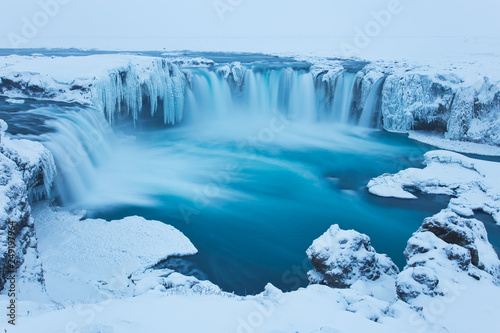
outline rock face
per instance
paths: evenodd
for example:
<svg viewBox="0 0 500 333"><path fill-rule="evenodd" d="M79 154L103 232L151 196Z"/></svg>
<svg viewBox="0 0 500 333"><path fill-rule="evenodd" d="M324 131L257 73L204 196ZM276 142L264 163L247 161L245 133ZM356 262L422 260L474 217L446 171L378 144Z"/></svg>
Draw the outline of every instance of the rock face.
<svg viewBox="0 0 500 333"><path fill-rule="evenodd" d="M322 284L337 288L348 288L358 280L367 281L374 281L384 276L389 276L393 277L397 275L398 269L391 259L385 255L376 253L371 244L369 237L352 230L345 231L340 229L338 225L333 225L330 229L319 238L315 240L306 252L315 269L308 272L308 279L311 284Z"/></svg>
<svg viewBox="0 0 500 333"><path fill-rule="evenodd" d="M0 290L3 290L6 282L6 277L12 273L17 273L17 281L32 280L44 283L41 267L37 260L36 239L33 221L30 210L29 199L37 189L49 187L54 175L54 162L50 153L41 144L24 140L11 140L5 136L4 132L7 128L4 121L0 120L1 129L0 136L1 141L0 146Z"/></svg>
<svg viewBox="0 0 500 333"><path fill-rule="evenodd" d="M460 83L460 79L456 76L451 74L446 76L442 75L430 75L414 73L406 74L394 74L389 76L385 81L382 95L382 110L384 122L384 128L392 131L405 132L412 129L419 130L429 130L442 132L446 132L448 120L450 116L450 110L453 100L455 87Z"/></svg>
<svg viewBox="0 0 500 333"><path fill-rule="evenodd" d="M446 137L449 139L493 144L500 145L500 82L492 82L487 78L485 78L473 86L459 89L456 93L447 127Z"/></svg>
<svg viewBox="0 0 500 333"><path fill-rule="evenodd" d="M498 285L500 284L500 261L496 252L488 241L486 231L482 222L475 219L461 217L450 209L446 209L432 217L425 219L420 229L410 238L404 254L407 259L407 267L399 274L396 285L397 294L404 302L411 302L421 295L434 296L443 296L447 294L459 278L472 278L476 280L488 280Z"/></svg>

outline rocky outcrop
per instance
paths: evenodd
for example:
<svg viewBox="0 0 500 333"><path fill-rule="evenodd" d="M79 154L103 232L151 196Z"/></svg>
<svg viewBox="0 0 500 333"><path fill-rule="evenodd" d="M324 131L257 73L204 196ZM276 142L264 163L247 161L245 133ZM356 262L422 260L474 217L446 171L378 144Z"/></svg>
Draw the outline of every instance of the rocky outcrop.
<svg viewBox="0 0 500 333"><path fill-rule="evenodd" d="M450 117L450 110L454 96L454 90L460 82L460 78L453 74L443 75L434 75L414 73L410 73L401 74L393 74L388 76L384 84L382 95L382 111L385 129L400 132L406 132L412 129L417 130L426 130L442 132L446 132L448 121Z"/></svg>
<svg viewBox="0 0 500 333"><path fill-rule="evenodd" d="M410 303L421 295L431 296L445 296L459 280L470 278L477 280L487 280L500 285L500 261L496 252L488 241L486 231L482 222L472 218L461 217L449 209L446 209L432 217L425 219L421 227L409 240L404 254L407 260L407 266L398 276L396 286L398 296L404 301Z"/></svg>
<svg viewBox="0 0 500 333"><path fill-rule="evenodd" d="M306 252L315 269L308 272L308 279L311 284L322 284L337 288L348 288L354 284L357 280L368 281L375 281L384 276L394 277L398 274L398 269L391 259L385 255L376 253L374 249L371 245L370 238L353 230L341 230L338 225L333 225L330 229L317 239L313 243Z"/></svg>
<svg viewBox="0 0 500 333"><path fill-rule="evenodd" d="M493 82L485 77L473 86L459 89L456 93L448 123L446 136L448 139L500 145L500 82Z"/></svg>
<svg viewBox="0 0 500 333"><path fill-rule="evenodd" d="M43 283L43 276L40 264L37 259L36 238L29 202L31 198L43 195L41 189L49 189L55 172L54 162L50 153L41 144L24 140L10 140L4 133L7 127L4 121L0 120L0 225L0 291L4 288L7 276L13 273L19 274L16 279L18 283L26 280L37 281Z"/></svg>

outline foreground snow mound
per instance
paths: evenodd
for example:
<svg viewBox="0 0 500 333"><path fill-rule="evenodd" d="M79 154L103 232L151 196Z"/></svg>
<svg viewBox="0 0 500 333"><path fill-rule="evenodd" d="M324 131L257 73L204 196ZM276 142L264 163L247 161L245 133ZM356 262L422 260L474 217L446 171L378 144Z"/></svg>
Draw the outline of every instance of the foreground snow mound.
<svg viewBox="0 0 500 333"><path fill-rule="evenodd" d="M28 292L33 293L44 289L42 269L38 257L36 237L29 202L30 198L43 196L51 185L55 172L54 162L51 153L39 143L23 140L12 140L6 136L7 124L0 119L0 291L4 289L6 277L15 274L17 278L17 290L19 294Z"/></svg>
<svg viewBox="0 0 500 333"><path fill-rule="evenodd" d="M198 251L187 238L177 229L158 221L149 221L136 216L110 222L98 219L85 219L81 213L64 210L55 211L44 202L35 206L33 210L40 254L44 269L48 294L55 300L62 302L70 300L77 301L102 300L109 293L128 293L129 276L136 271L141 271L171 256L193 255Z"/></svg>
<svg viewBox="0 0 500 333"><path fill-rule="evenodd" d="M370 238L353 230L341 230L338 225L333 225L330 229L317 239L313 243L306 252L315 269L308 273L309 282L313 284L324 284L336 288L349 288L358 281L376 281L383 277L390 277L394 279L398 272L397 266L393 263L391 259L385 255L376 253L374 249L371 245Z"/></svg>
<svg viewBox="0 0 500 333"><path fill-rule="evenodd" d="M164 295L212 295L228 297L237 297L233 294L224 292L216 285L208 281L201 281L194 277L181 274L169 269L163 269L159 270L155 269L148 269L143 272L138 272L130 277L134 289L133 293L135 297L149 292L160 293L164 293Z"/></svg>
<svg viewBox="0 0 500 333"><path fill-rule="evenodd" d="M397 281L397 294L403 300L410 303L422 295L431 296L445 296L458 285L466 285L472 279L500 285L500 261L496 252L488 241L484 224L476 219L462 218L448 208L432 217L425 219L421 227L410 239L404 253L407 260L407 266L399 275Z"/></svg>
<svg viewBox="0 0 500 333"><path fill-rule="evenodd" d="M500 224L500 163L479 160L466 157L457 153L445 151L432 151L425 154L425 161L426 167L422 169L410 168L393 175L385 174L370 181L367 187L371 193L380 196L401 198L405 199L417 197L408 190L414 189L431 194L443 194L453 196L449 205L450 209L462 216L469 217L474 215L473 210L481 210L492 215L496 222Z"/></svg>

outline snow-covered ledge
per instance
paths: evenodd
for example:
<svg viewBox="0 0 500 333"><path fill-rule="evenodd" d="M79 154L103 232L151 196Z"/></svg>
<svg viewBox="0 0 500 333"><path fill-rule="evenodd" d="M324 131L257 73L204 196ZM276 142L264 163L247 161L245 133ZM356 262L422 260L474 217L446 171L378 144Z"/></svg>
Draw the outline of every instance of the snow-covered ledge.
<svg viewBox="0 0 500 333"><path fill-rule="evenodd" d="M129 217L115 221L107 221L100 219L86 219L83 212L74 212L61 208L51 207L46 201L33 206L33 214L38 241L38 248L43 266L47 292L51 299L60 303L97 301L109 298L111 294L123 296L130 292L129 287L132 283L128 278L134 273L141 273L146 269L171 256L180 256L197 254L197 250L189 240L179 231L173 227L162 222L147 220L137 216Z"/></svg>
<svg viewBox="0 0 500 333"><path fill-rule="evenodd" d="M416 199L416 195L410 191L414 189L431 194L443 194L453 196L449 204L450 209L461 216L470 217L474 215L474 210L481 210L492 215L495 221L500 225L500 163L470 158L457 153L439 150L441 151L431 151L425 154L425 169L410 168L393 175L385 174L370 181L367 187L371 194L386 197L392 197L404 199Z"/></svg>

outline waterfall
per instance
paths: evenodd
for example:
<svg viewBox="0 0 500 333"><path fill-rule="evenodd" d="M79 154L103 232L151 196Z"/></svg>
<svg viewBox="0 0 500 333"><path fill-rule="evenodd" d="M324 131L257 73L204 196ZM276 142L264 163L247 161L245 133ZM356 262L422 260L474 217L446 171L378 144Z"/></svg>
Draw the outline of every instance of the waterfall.
<svg viewBox="0 0 500 333"><path fill-rule="evenodd" d="M377 106L384 81L377 81L372 88L362 111L355 104L359 95L359 89L356 85L357 72L347 69L314 76L309 68L295 68L287 65L279 66L259 63L243 65L237 62L222 66L185 68L181 68L164 60L158 60L146 68L137 68L133 66L109 72L109 78L93 86L93 95L95 103L104 113L111 125L116 119L130 118L135 124L141 117L160 119L166 124L176 124L181 122L185 117L187 121L204 123L214 119L225 119L233 115L243 115L248 117L267 116L278 113L283 114L291 120L310 123L327 119L342 124L355 124L354 119L360 117L359 125L366 127L380 127L380 121L376 121Z"/></svg>
<svg viewBox="0 0 500 333"><path fill-rule="evenodd" d="M379 128L381 124L380 103L380 98L382 91L385 78L382 78L375 82L367 97L358 125L363 127L372 128Z"/></svg>
<svg viewBox="0 0 500 333"><path fill-rule="evenodd" d="M288 116L293 119L299 119L305 121L313 121L315 117L315 94L313 77L309 72L294 70L290 68L259 70L246 69L240 83L233 81L233 77L226 76L219 72L214 72L209 69L198 69L190 70L189 78L190 84L186 89L187 102L184 111L190 119L199 118L203 119L214 118L224 118L231 114L242 113L248 116L267 116L278 112Z"/></svg>
<svg viewBox="0 0 500 333"><path fill-rule="evenodd" d="M340 123L345 124L349 123L352 103L353 99L354 87L356 74L345 71L342 75L337 78L335 89L333 104L333 111L335 119Z"/></svg>
<svg viewBox="0 0 500 333"><path fill-rule="evenodd" d="M92 86L92 96L97 109L70 104L46 107L29 110L29 119L35 118L43 123L44 132L36 131L23 136L41 142L52 152L57 168L57 175L54 181L55 192L65 204L81 201L94 188L98 186L97 168L109 160L116 140L111 126L118 120L127 120L133 123L151 119L164 124L176 124L182 121L205 125L213 119L225 120L233 115L239 115L236 121L273 116L278 113L295 122L302 123L324 122L350 124L359 113L358 104L359 88L356 83L357 74L346 70L339 70L316 75L308 68L298 68L257 64L244 66L238 63L218 67L180 68L165 61L157 60L145 69L134 66L110 71L108 77ZM380 127L380 102L384 79L379 79L368 91L358 125L375 128ZM330 119L323 116L329 113ZM27 116L19 113L18 117Z"/></svg>
<svg viewBox="0 0 500 333"><path fill-rule="evenodd" d="M53 155L57 169L57 174L54 181L54 187L62 202L66 204L77 201L82 198L86 192L91 190L93 175L100 164L104 163L111 152L114 141L113 131L106 120L98 110L74 106L76 107L47 107L31 110L30 114L50 118L43 124L51 130L38 136L30 135L24 137L32 140L41 142Z"/></svg>
<svg viewBox="0 0 500 333"><path fill-rule="evenodd" d="M117 116L131 116L135 123L141 115L149 113L152 117L158 112L163 112L163 120L165 124L172 124L180 122L183 116L184 102L184 89L185 79L178 67L163 60L155 60L151 66L141 71L134 66L128 66L127 68L112 70L105 79L98 80L92 90L92 98L95 105L104 112L111 125Z"/></svg>

